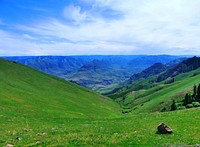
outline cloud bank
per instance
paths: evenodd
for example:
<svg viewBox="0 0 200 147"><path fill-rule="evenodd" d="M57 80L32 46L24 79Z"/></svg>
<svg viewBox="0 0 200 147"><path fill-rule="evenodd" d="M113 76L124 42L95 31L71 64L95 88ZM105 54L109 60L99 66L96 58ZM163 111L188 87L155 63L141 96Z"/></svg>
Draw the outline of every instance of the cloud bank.
<svg viewBox="0 0 200 147"><path fill-rule="evenodd" d="M49 16L42 19L38 18L30 18L32 23L18 24L14 25L13 29L2 29L0 26L0 55L57 55L108 54L169 54L200 55L200 44L199 40L200 32L200 1L194 0L140 0L128 0L124 1L118 0L96 0L92 1L88 0L78 0L75 5L72 3L63 7L62 11L58 14L60 17ZM4 23L0 20L0 25Z"/></svg>

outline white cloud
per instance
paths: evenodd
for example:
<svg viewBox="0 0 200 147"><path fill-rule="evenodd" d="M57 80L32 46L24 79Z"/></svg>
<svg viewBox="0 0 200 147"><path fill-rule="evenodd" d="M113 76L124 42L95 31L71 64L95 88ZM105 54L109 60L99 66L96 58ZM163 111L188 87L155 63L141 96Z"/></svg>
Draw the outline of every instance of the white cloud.
<svg viewBox="0 0 200 147"><path fill-rule="evenodd" d="M31 46L30 50L34 49L36 54L114 54L200 54L200 44L199 40L200 32L200 9L198 8L200 5L200 1L194 0L128 0L124 1L120 0L97 0L93 1L87 1L87 6L88 5L92 5L90 10L83 9L79 6L71 5L64 8L63 13L67 21L67 22L59 20L55 18L47 19L36 23L31 26L22 25L18 25L16 29L25 31L23 38L17 42L21 48L26 48L19 43L24 41ZM106 18L108 14L96 14L99 13L104 13L104 10L118 11L121 16L113 19ZM38 42L30 42L31 40L37 40L38 37ZM79 0L82 2L86 2L85 0Z"/></svg>
<svg viewBox="0 0 200 147"><path fill-rule="evenodd" d="M7 56L29 55L80 55L87 54L85 55L98 54L108 54L106 53L113 54L132 54L131 49L133 49L133 47L129 45L125 45L115 42L114 41L111 45L109 42L84 42L80 43L62 42L56 42L52 41L46 42L33 42L32 39L36 39L29 36L31 35L25 34L21 35L10 33L0 30L0 55ZM121 48L125 48L125 50L121 50Z"/></svg>
<svg viewBox="0 0 200 147"><path fill-rule="evenodd" d="M80 23L81 21L85 20L87 16L86 12L82 12L81 9L81 7L80 6L68 5L70 6L66 6L64 9L63 13L65 18L69 19L76 22L76 23Z"/></svg>
<svg viewBox="0 0 200 147"><path fill-rule="evenodd" d="M6 55L4 56L11 55L31 55L35 48L35 45L30 43L31 42L26 41L22 39L21 40L21 36L18 36L12 33L9 33L5 31L1 30L0 31L0 55Z"/></svg>
<svg viewBox="0 0 200 147"><path fill-rule="evenodd" d="M27 34L23 34L23 37L26 39L32 40L36 40L36 38L31 36L32 35Z"/></svg>

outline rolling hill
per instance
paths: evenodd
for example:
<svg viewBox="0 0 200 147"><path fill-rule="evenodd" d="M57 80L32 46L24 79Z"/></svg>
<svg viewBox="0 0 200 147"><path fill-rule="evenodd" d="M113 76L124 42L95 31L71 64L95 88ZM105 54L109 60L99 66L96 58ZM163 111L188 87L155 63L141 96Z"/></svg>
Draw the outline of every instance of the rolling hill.
<svg viewBox="0 0 200 147"><path fill-rule="evenodd" d="M70 117L104 117L117 116L118 106L113 101L94 92L87 89L61 79L43 73L17 63L0 59L0 95L1 111L1 115L6 116L20 116L18 115L28 116L29 115L37 117L38 115L45 116L50 115L53 117L61 116Z"/></svg>
<svg viewBox="0 0 200 147"><path fill-rule="evenodd" d="M122 86L114 91L115 93L108 96L119 102L126 109L130 109L134 112L149 112L162 111L166 111L170 110L170 105L172 104L172 100L181 101L179 100L183 99L186 93L192 90L193 86L200 83L200 68L199 64L200 58L194 57L181 62L177 65L167 69L159 74L149 77L143 73L147 73L144 71L149 71L147 75L153 75L157 68L152 68L155 70L148 70L155 66L153 66L136 75L133 75L131 79ZM143 77L138 80L132 80L136 77ZM158 82L159 77L166 77L159 81ZM145 79L144 75L147 77Z"/></svg>
<svg viewBox="0 0 200 147"><path fill-rule="evenodd" d="M103 94L113 90L116 86L116 85L129 79L131 75L140 72L155 63L159 62L165 64L171 62L175 60L177 61L181 56L158 55L154 55L150 56L146 55L132 55L122 56L118 55L114 56L110 55L101 56L95 55L97 56L31 56L23 57L25 56L19 57L5 57L6 59L18 62L29 66L46 73L65 79L65 80L74 82L80 84L80 85L94 90L99 92Z"/></svg>
<svg viewBox="0 0 200 147"><path fill-rule="evenodd" d="M200 71L198 69L189 73L179 75L173 85L169 85L159 90L165 90L157 96L155 90L149 89L156 98L149 104L144 104L144 109L138 107L137 111L142 113L138 114L132 113L121 115L117 104L112 101L92 91L61 79L45 74L15 62L8 61L0 59L0 142L0 146L88 146L163 146L183 146L196 145L200 144L199 137L200 126L198 127L200 122L199 115L200 109L194 109L171 112L155 113L144 113L157 103L159 99L163 101L166 98L161 95L172 95L180 89L187 89L192 84L199 80L199 75ZM162 122L167 123L173 130L173 134L169 135L164 135L156 134L156 126Z"/></svg>
<svg viewBox="0 0 200 147"><path fill-rule="evenodd" d="M129 80L130 80L130 82L138 80L142 78L147 78L158 74L166 70L167 68L167 66L161 63L156 63L154 64L148 68L137 74L135 74L132 76L131 76Z"/></svg>

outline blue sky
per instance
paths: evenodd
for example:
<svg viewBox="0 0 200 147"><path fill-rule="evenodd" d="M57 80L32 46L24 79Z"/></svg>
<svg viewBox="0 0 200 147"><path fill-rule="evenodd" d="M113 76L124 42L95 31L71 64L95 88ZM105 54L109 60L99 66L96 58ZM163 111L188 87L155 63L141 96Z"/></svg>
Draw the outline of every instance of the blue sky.
<svg viewBox="0 0 200 147"><path fill-rule="evenodd" d="M200 0L115 0L0 0L0 56L38 55L76 55L119 54L123 55L132 54L161 54L184 55L200 55L200 8Z"/></svg>

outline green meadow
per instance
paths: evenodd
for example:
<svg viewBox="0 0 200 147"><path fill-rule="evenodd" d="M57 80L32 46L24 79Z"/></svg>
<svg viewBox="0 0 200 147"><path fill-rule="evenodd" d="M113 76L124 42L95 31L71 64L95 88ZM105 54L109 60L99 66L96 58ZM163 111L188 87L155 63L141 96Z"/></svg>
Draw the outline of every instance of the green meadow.
<svg viewBox="0 0 200 147"><path fill-rule="evenodd" d="M200 120L200 109L191 109L189 110L182 110L173 112L153 113L150 114L146 113L134 115L126 115L122 117L116 118L101 118L97 119L85 118L69 118L66 116L59 117L57 116L52 117L46 116L42 116L38 115L37 117L29 116L9 116L1 115L1 127L0 142L1 146L12 144L16 146L174 146L195 145L200 144L200 126L199 128ZM168 125L173 128L173 134L169 134L165 135L156 134L156 127L160 122L164 122ZM21 140L16 140L18 136Z"/></svg>
<svg viewBox="0 0 200 147"><path fill-rule="evenodd" d="M169 84L165 84L169 79L166 80L162 82L156 83L151 87L152 84L148 82L151 81L157 76L144 79L142 79L132 84L131 87L116 94L110 96L111 98L115 98L116 102L117 101L126 107L131 108L134 113L144 113L161 111L165 111L165 110L169 111L173 100L177 101L178 102L183 100L186 93L191 92L192 92L194 85L198 85L200 82L200 69L198 69L187 73L181 74L175 77L174 78L175 81ZM151 88L146 88L139 90L134 90L135 87L142 84L146 86ZM124 101L121 100L124 98Z"/></svg>
<svg viewBox="0 0 200 147"><path fill-rule="evenodd" d="M0 146L5 146L9 144L16 146L102 146L173 146L196 145L200 144L200 109L189 109L177 111L159 113L161 112L148 113L156 104L166 100L162 95L170 90L169 95L180 90L187 89L199 79L198 75L191 78L188 74L183 83L177 81L172 85L168 85L163 89L162 93L154 93L155 100L145 106L143 110L138 107L138 113L121 114L121 109L117 103L92 91L74 84L70 83L58 78L42 73L20 64L0 59L0 142ZM164 122L173 129L173 133L166 135L156 134L156 128L160 122ZM157 100L161 95L161 99ZM191 83L187 85L188 81Z"/></svg>

